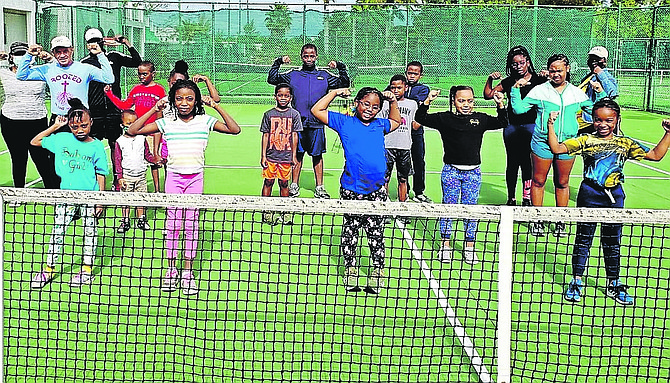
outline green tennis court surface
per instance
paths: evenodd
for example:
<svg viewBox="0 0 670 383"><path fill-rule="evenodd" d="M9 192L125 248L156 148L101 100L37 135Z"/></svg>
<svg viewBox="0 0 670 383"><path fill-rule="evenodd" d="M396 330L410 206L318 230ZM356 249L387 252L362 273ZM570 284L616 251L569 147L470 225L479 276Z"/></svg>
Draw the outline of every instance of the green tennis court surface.
<svg viewBox="0 0 670 383"><path fill-rule="evenodd" d="M39 292L29 289L29 280L42 266L53 219L53 204L25 204L15 209L5 206L4 289L5 381L127 381L148 382L185 381L358 381L478 382L496 378L496 342L498 273L498 221L480 219L477 247L482 263L467 266L459 255L463 224L456 225L456 257L449 265L434 257L439 244L438 223L434 218L413 219L405 228L393 221L386 229L387 286L378 296L367 292L345 293L341 280L343 271L339 248L341 216L336 214L296 214L294 226L262 224L260 211L201 209L199 251L194 267L201 291L197 296L186 297L179 292L162 293L159 282L165 267L163 230L165 210L150 208L152 231L133 229L124 236L114 232L121 209L109 207L100 228L94 285L77 291L66 284L81 264L82 224L71 225L58 278ZM627 225L624 230L622 273L637 299L634 307L620 307L604 295L604 270L596 236L588 270L586 297L580 304L567 304L562 297L569 274L575 222L567 222L572 235L562 239L530 237L524 222L515 223L512 337L512 374L515 382L535 381L560 382L661 381L670 379L670 320L667 316L670 264L663 250L668 247L669 225ZM259 163L260 117L271 105L225 105L244 130L237 137L213 134L206 154L205 194L259 195L262 183ZM670 176L670 162L626 165L627 208L665 209L670 206L665 188ZM483 181L480 204L497 205L505 202L504 150L500 131L486 134L482 154ZM626 134L653 145L662 136L662 116L626 110L622 127ZM439 202L442 148L437 132L427 132L427 195ZM336 197L344 156L332 131L328 131L328 151L324 157L326 189ZM307 158L301 179L302 197L311 197L315 181ZM9 154L0 146L1 186L11 186ZM360 244L363 284L369 271L367 242L362 234ZM571 182L572 207L581 177L581 161L577 159ZM463 346L462 330L473 346L474 355ZM27 181L38 179L31 163ZM546 205L554 199L548 187ZM394 179L390 195L395 199Z"/></svg>

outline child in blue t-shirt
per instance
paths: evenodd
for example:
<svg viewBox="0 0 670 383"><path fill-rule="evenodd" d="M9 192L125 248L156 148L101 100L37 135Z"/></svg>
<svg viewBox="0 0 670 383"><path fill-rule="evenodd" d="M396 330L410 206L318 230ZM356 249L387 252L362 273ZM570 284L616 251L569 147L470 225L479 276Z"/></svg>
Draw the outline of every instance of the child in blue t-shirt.
<svg viewBox="0 0 670 383"><path fill-rule="evenodd" d="M57 116L55 124L41 132L30 141L32 145L42 147L54 153L55 171L61 178L61 189L68 190L96 191L105 189L105 176L110 173L105 152L102 142L90 136L92 122L89 111L78 98L68 100L71 108L66 116ZM84 253L82 270L74 276L70 282L70 287L79 287L90 284L93 278L92 271L97 242L96 231L96 219L102 214L102 207L86 204L61 203L56 205L54 225L49 243L45 268L33 277L30 287L40 289L53 279L57 262L62 251L65 232L78 209L84 219ZM63 126L69 126L71 132L55 132Z"/></svg>
<svg viewBox="0 0 670 383"><path fill-rule="evenodd" d="M623 208L625 196L621 185L624 180L623 167L626 159L659 161L664 157L670 145L670 120L664 120L662 124L665 130L665 134L656 146L650 150L636 141L627 137L613 135L618 129L621 120L619 104L607 97L595 103L592 110L595 133L567 139L559 144L554 128L559 112L551 112L548 119L548 143L553 154L581 154L584 159L584 179L581 184L577 198L577 207L610 208ZM620 304L629 305L634 304L634 298L628 293L626 285L619 279L620 269L620 244L623 224L602 222L601 227L601 243L608 282L606 288L606 294ZM574 302L580 301L584 284L582 280L597 224L589 222L578 222L572 260L573 276L565 295L566 300Z"/></svg>
<svg viewBox="0 0 670 383"><path fill-rule="evenodd" d="M341 180L340 196L345 200L358 200L383 201L387 199L387 192L384 187L385 182L386 162L384 136L397 128L402 123L395 96L390 90L383 93L374 88L364 87L357 94L354 101L355 115L353 116L328 111L328 106L337 96L346 97L350 95L349 89L345 88L330 91L312 107L311 112L318 120L327 125L339 134L344 151L345 165ZM356 265L356 247L359 229L364 228L367 234L373 266L373 270L368 279L368 287L376 294L384 284L384 259L383 216L366 216L345 214L343 222L341 248L345 263L344 285L348 291L358 290L358 269ZM383 99L390 102L389 119L379 119L375 118L381 109Z"/></svg>

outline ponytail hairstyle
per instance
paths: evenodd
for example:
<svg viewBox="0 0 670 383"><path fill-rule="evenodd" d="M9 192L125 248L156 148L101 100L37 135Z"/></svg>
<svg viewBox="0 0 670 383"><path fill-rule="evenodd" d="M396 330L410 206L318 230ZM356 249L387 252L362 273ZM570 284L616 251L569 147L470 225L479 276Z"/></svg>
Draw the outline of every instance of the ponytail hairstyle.
<svg viewBox="0 0 670 383"><path fill-rule="evenodd" d="M83 118L84 114L88 115L90 119L90 112L84 105L80 99L76 98L73 98L67 101L71 107L67 114L68 122L73 121L80 122Z"/></svg>
<svg viewBox="0 0 670 383"><path fill-rule="evenodd" d="M203 106L201 93L197 85L193 81L189 80L178 79L170 89L169 94L169 104L173 110L177 111L176 102L175 103L176 92L180 89L185 88L193 90L195 94L195 102L194 107L191 114L196 115L200 115L205 114L204 108ZM175 113L175 121L177 118L178 113Z"/></svg>
<svg viewBox="0 0 670 383"><path fill-rule="evenodd" d="M450 88L449 99L449 111L452 112L453 106L455 100L455 96L458 91L469 90L474 94L474 89L470 86L463 85L459 85L457 86L453 86Z"/></svg>
<svg viewBox="0 0 670 383"><path fill-rule="evenodd" d="M184 60L180 60L176 62L174 67L171 71L168 78L172 78L175 74L181 74L185 76L186 80L190 79L189 78L188 71L188 65Z"/></svg>
<svg viewBox="0 0 670 383"><path fill-rule="evenodd" d="M524 46L518 45L519 46L512 47L508 53L506 59L506 75L511 76L514 72L512 66L513 62L513 58L518 55L522 55L528 63L528 72L536 76L536 72L531 59L530 55L528 51Z"/></svg>
<svg viewBox="0 0 670 383"><path fill-rule="evenodd" d="M555 54L551 56L550 56L547 61L547 70L551 64L557 61L561 61L565 63L566 69L569 67L570 63L568 57L564 54ZM566 82L570 82L570 72L568 68L566 78Z"/></svg>
<svg viewBox="0 0 670 383"><path fill-rule="evenodd" d="M594 103L592 110L592 116L596 115L595 114L596 110L606 108L614 111L617 115L617 123L615 128L614 133L618 135L620 133L621 113L619 104L613 99L609 97L604 97L606 98L601 99Z"/></svg>

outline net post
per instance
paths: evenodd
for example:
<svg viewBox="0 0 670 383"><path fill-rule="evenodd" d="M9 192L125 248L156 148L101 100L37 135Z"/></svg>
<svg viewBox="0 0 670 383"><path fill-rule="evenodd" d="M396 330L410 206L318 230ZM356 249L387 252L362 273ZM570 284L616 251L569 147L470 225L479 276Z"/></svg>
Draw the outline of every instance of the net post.
<svg viewBox="0 0 670 383"><path fill-rule="evenodd" d="M511 380L511 327L512 293L511 289L512 285L513 255L513 239L514 207L502 206L500 209L501 218L500 216L499 236L500 240L499 249L498 295L497 332L497 359L498 363L497 367L498 371L497 378L497 383L509 383Z"/></svg>
<svg viewBox="0 0 670 383"><path fill-rule="evenodd" d="M0 359L1 363L0 368L0 382L5 382L4 375L5 362L4 353L4 277L4 255L5 235L4 231L5 223L5 203L4 196L0 193L0 295Z"/></svg>

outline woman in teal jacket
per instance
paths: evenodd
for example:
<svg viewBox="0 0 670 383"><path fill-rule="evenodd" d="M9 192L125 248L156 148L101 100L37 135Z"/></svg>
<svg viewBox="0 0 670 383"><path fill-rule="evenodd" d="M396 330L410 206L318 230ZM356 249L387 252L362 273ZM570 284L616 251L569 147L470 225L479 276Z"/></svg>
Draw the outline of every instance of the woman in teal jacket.
<svg viewBox="0 0 670 383"><path fill-rule="evenodd" d="M569 177L574 161L574 157L567 155L554 155L549 148L547 136L547 122L551 111L560 111L559 117L554 126L559 142L577 136L578 128L577 113L582 110L590 113L593 103L581 90L569 82L570 67L568 58L563 54L555 54L548 59L547 65L550 81L536 86L522 100L519 88L526 85L528 81L523 78L519 79L511 90L510 95L513 112L517 114L524 113L534 108L537 112L536 124L531 141L533 172L533 180L531 188L531 199L533 206L543 206L545 184L550 168L554 166L554 182L556 201L556 206L563 207L568 206L569 196ZM531 225L531 234L538 236L544 236L544 225L540 221ZM557 222L553 235L560 236L565 235L565 225ZM603 93L601 88L598 93Z"/></svg>

